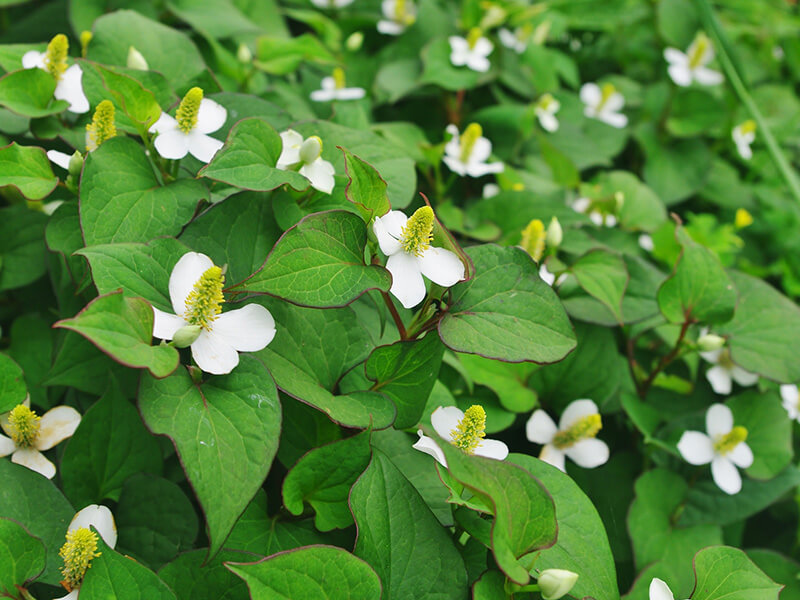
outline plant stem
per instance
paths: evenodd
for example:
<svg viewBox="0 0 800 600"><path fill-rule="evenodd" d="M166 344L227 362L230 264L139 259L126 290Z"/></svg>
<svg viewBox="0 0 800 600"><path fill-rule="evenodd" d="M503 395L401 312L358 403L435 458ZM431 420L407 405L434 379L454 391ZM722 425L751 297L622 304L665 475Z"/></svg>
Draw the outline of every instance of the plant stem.
<svg viewBox="0 0 800 600"><path fill-rule="evenodd" d="M677 356L680 351L682 343L691 324L691 320L687 318L682 325L680 333L675 345L669 353L662 357L655 369L651 372L647 379L643 382L639 388L639 396L644 399L658 374L666 368Z"/></svg>
<svg viewBox="0 0 800 600"><path fill-rule="evenodd" d="M387 292L381 291L381 295L392 317L399 332L401 340L407 340L407 332L400 316L391 298Z"/></svg>

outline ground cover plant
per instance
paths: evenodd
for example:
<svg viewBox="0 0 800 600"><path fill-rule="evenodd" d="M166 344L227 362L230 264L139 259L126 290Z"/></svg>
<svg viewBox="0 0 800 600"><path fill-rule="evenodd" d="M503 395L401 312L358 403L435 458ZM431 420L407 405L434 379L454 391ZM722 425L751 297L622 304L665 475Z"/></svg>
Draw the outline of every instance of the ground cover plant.
<svg viewBox="0 0 800 600"><path fill-rule="evenodd" d="M795 168L800 141L800 14L786 0L166 0L0 0L0 597L18 599L428 599L763 600L800 598L800 473L795 456L799 413L800 186Z"/></svg>

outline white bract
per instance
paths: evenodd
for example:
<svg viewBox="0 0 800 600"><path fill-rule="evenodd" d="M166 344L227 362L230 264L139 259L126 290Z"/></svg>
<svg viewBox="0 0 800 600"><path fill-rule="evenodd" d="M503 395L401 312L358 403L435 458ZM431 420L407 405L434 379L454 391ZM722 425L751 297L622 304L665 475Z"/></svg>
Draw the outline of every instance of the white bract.
<svg viewBox="0 0 800 600"><path fill-rule="evenodd" d="M189 153L199 160L206 163L210 162L216 152L223 146L223 142L208 135L220 129L228 118L226 109L212 100L203 97L203 90L197 86L187 92L177 110L175 119L166 113L162 113L158 120L150 128L150 133L158 133L154 143L156 149L161 156L168 159L181 159Z"/></svg>
<svg viewBox="0 0 800 600"><path fill-rule="evenodd" d="M754 142L756 133L756 123L752 120L748 120L733 128L732 133L732 138L741 157L745 160L750 160L752 156L751 144Z"/></svg>
<svg viewBox="0 0 800 600"><path fill-rule="evenodd" d="M417 11L416 7L412 0L383 0L382 5L382 10L384 18L377 23L377 30L381 33L388 35L400 35L410 26L416 21Z"/></svg>
<svg viewBox="0 0 800 600"><path fill-rule="evenodd" d="M664 56L668 63L668 74L675 84L684 87L689 86L694 81L707 86L721 84L724 79L722 74L705 66L713 60L715 54L712 42L703 32L699 32L685 53L671 47L664 49Z"/></svg>
<svg viewBox="0 0 800 600"><path fill-rule="evenodd" d="M58 166L66 170L70 170L69 169L70 162L73 156L56 150L48 150L46 154L49 160Z"/></svg>
<svg viewBox="0 0 800 600"><path fill-rule="evenodd" d="M429 206L420 207L409 219L402 211L391 211L373 221L373 230L381 250L388 258L386 266L392 276L392 284L390 291L401 303L406 308L413 308L425 298L426 290L423 275L440 286L450 287L464 278L465 269L462 260L454 253L449 250L431 246L434 221L434 212Z"/></svg>
<svg viewBox="0 0 800 600"><path fill-rule="evenodd" d="M675 600L672 592L666 583L662 580L658 578L653 578L649 587L649 600Z"/></svg>
<svg viewBox="0 0 800 600"><path fill-rule="evenodd" d="M643 234L645 233L639 235L638 240L638 244L641 248L647 252L652 252L654 248L654 242L652 238L649 234Z"/></svg>
<svg viewBox="0 0 800 600"><path fill-rule="evenodd" d="M555 115L560 109L560 102L554 98L551 94L547 93L542 96L537 102L534 108L534 113L543 129L549 132L555 132L559 126L559 122Z"/></svg>
<svg viewBox="0 0 800 600"><path fill-rule="evenodd" d="M727 395L731 393L733 380L745 387L754 385L758 380L758 375L744 370L733 362L728 348L720 348L715 350L700 352L701 358L715 365L706 372L706 378L716 394ZM708 334L708 330L704 328L700 333L701 337Z"/></svg>
<svg viewBox="0 0 800 600"><path fill-rule="evenodd" d="M335 100L340 100L344 101L362 99L366 93L364 88L346 87L346 81L344 71L338 67L333 70L332 76L324 77L321 81L321 89L312 91L310 95L311 100L318 102L325 102Z"/></svg>
<svg viewBox="0 0 800 600"><path fill-rule="evenodd" d="M445 407L440 406L431 414L431 424L438 435L467 454L472 454L498 460L503 460L508 456L509 450L504 442L485 438L485 427L486 415L484 409L479 405L473 405L464 412L456 407L449 406ZM422 430L418 430L419 439L412 447L432 456L443 466L447 467L446 457L435 440L423 434Z"/></svg>
<svg viewBox="0 0 800 600"><path fill-rule="evenodd" d="M471 30L466 38L458 36L452 36L448 37L451 50L450 60L453 65L458 67L465 66L470 69L477 72L484 72L488 71L491 65L488 56L492 53L494 46L491 41L482 35L482 32L478 27Z"/></svg>
<svg viewBox="0 0 800 600"><path fill-rule="evenodd" d="M208 256L193 251L183 255L172 270L169 282L169 295L175 315L153 308L155 317L153 333L154 337L166 340L177 338L187 341L182 345L190 345L193 358L201 370L213 374L225 374L230 372L239 364L238 352L255 352L267 346L275 336L275 322L269 311L261 305L249 304L241 308L222 313L224 276L220 267L215 266Z"/></svg>
<svg viewBox="0 0 800 600"><path fill-rule="evenodd" d="M558 600L571 591L580 576L577 573L563 569L546 569L540 573L537 580L543 600Z"/></svg>
<svg viewBox="0 0 800 600"><path fill-rule="evenodd" d="M623 95L610 83L606 83L601 87L594 83L586 83L580 89L580 98L585 105L584 112L585 117L596 119L616 128L622 128L626 126L628 121L627 117L620 112L625 103Z"/></svg>
<svg viewBox="0 0 800 600"><path fill-rule="evenodd" d="M79 65L68 66L67 62L68 50L68 38L62 34L58 34L48 44L46 52L40 52L32 50L25 53L22 58L22 64L25 69L38 68L48 72L56 79L56 86L53 94L56 99L66 101L69 105L68 111L79 114L89 112L90 104L82 88L82 71Z"/></svg>
<svg viewBox="0 0 800 600"><path fill-rule="evenodd" d="M112 513L106 506L94 504L86 507L77 513L73 518L68 528L66 540L59 553L64 562L61 572L64 578L62 584L71 590L69 594L57 600L77 600L80 586L87 571L94 559L102 553L97 551L98 541L97 537L98 533L108 547L113 549L116 545L118 534Z"/></svg>
<svg viewBox="0 0 800 600"><path fill-rule="evenodd" d="M445 146L443 160L450 170L462 176L480 177L487 174L494 174L504 171L504 166L502 162L487 162L492 152L492 143L486 138L482 136L482 127L476 123L471 123L465 130L463 134L459 135L459 130L455 125L451 124L446 127L446 131L451 137Z"/></svg>
<svg viewBox="0 0 800 600"><path fill-rule="evenodd" d="M790 419L800 421L800 393L796 384L785 384L780 386L780 393L782 400L782 404Z"/></svg>
<svg viewBox="0 0 800 600"><path fill-rule="evenodd" d="M503 46L512 50L518 54L522 53L527 49L528 43L532 33L532 28L529 26L517 27L513 32L505 27L498 30L498 37Z"/></svg>
<svg viewBox="0 0 800 600"><path fill-rule="evenodd" d="M571 207L577 212L586 214L595 225L601 226L612 227L616 226L617 220L616 215L607 210L602 210L606 207L586 197L580 197L571 202Z"/></svg>
<svg viewBox="0 0 800 600"><path fill-rule="evenodd" d="M315 189L330 194L335 184L334 176L335 170L332 164L321 157L322 147L322 140L316 136L312 136L304 140L301 134L289 128L280 134L283 145L281 154L278 159L276 168L283 170L296 170L307 179Z"/></svg>
<svg viewBox="0 0 800 600"><path fill-rule="evenodd" d="M30 408L30 401L27 397L24 402L0 417L0 425L8 437L0 435L0 457L11 455L12 462L19 464L39 473L49 479L53 478L56 472L56 466L43 455L42 451L48 450L65 439L72 436L80 422L81 416L74 408L66 406L56 406L40 417Z"/></svg>
<svg viewBox="0 0 800 600"><path fill-rule="evenodd" d="M751 466L754 458L750 447L746 444L747 430L740 426L735 426L732 412L726 405L717 403L708 408L706 415L706 433L695 431L687 431L682 434L677 446L683 458L692 465L704 465L710 463L713 480L718 487L728 494L736 494L741 490L742 480L736 467L747 468Z"/></svg>
<svg viewBox="0 0 800 600"><path fill-rule="evenodd" d="M536 410L526 423L526 436L529 441L544 445L538 458L565 472L565 458L569 457L572 461L584 468L594 468L604 464L609 459L609 450L607 444L595 437L602 427L602 422L597 405L592 400L580 399L572 402L566 407L557 426L551 417L541 409Z"/></svg>

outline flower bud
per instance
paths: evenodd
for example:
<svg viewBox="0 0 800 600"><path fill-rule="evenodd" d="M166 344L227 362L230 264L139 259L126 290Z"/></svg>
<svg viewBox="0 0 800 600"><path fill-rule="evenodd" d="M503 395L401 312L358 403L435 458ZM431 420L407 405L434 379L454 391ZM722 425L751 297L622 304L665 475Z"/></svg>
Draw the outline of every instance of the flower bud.
<svg viewBox="0 0 800 600"><path fill-rule="evenodd" d="M701 336L698 340L698 347L701 352L709 352L717 350L723 347L726 341L725 338L715 334L708 333Z"/></svg>
<svg viewBox="0 0 800 600"><path fill-rule="evenodd" d="M572 589L578 578L578 574L568 570L560 569L546 569L539 574L538 583L543 600L556 600L564 596Z"/></svg>
<svg viewBox="0 0 800 600"><path fill-rule="evenodd" d="M356 52L361 49L364 39L364 35L361 31L356 31L347 38L345 42L345 47L351 52Z"/></svg>
<svg viewBox="0 0 800 600"><path fill-rule="evenodd" d="M143 56L134 46L130 46L127 57L127 67L138 70L142 70L145 71L150 69L146 60Z"/></svg>
<svg viewBox="0 0 800 600"><path fill-rule="evenodd" d="M253 59L253 55L251 49L245 44L243 43L239 45L237 52L237 59L242 63L247 64L251 63Z"/></svg>
<svg viewBox="0 0 800 600"><path fill-rule="evenodd" d="M68 166L68 174L76 178L80 175L83 164L83 157L81 153L76 150L70 159Z"/></svg>
<svg viewBox="0 0 800 600"><path fill-rule="evenodd" d="M547 229L546 240L547 246L551 248L557 248L561 243L563 239L563 230L556 216L552 217Z"/></svg>
<svg viewBox="0 0 800 600"><path fill-rule="evenodd" d="M310 164L320 157L322 149L322 144L321 139L317 136L311 136L304 141L299 151L300 160L305 164Z"/></svg>
<svg viewBox="0 0 800 600"><path fill-rule="evenodd" d="M199 325L186 325L177 330L173 337L173 345L178 348L186 348L196 341L202 331L202 327Z"/></svg>

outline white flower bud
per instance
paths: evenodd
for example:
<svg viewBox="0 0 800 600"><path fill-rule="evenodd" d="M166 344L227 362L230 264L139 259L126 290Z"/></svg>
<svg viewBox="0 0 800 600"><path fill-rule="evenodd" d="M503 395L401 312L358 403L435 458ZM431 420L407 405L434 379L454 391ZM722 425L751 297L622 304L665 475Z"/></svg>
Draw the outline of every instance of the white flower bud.
<svg viewBox="0 0 800 600"><path fill-rule="evenodd" d="M322 149L322 144L321 139L317 136L311 136L304 141L299 151L300 160L305 164L310 164L320 157Z"/></svg>
<svg viewBox="0 0 800 600"><path fill-rule="evenodd" d="M251 49L245 44L243 43L239 45L237 52L237 59L242 63L247 64L251 63L253 59L253 55Z"/></svg>
<svg viewBox="0 0 800 600"><path fill-rule="evenodd" d="M578 574L568 570L560 569L546 569L539 574L538 583L543 600L556 600L567 594L574 586L578 578Z"/></svg>
<svg viewBox="0 0 800 600"><path fill-rule="evenodd" d="M76 178L80 176L81 171L83 164L83 157L81 153L76 150L71 157L68 166L68 174Z"/></svg>
<svg viewBox="0 0 800 600"><path fill-rule="evenodd" d="M717 350L723 347L726 341L725 338L715 334L708 333L701 336L698 340L698 347L701 352L709 352Z"/></svg>
<svg viewBox="0 0 800 600"><path fill-rule="evenodd" d="M196 341L202 331L202 327L199 325L185 325L176 331L172 341L174 346L178 348L186 348Z"/></svg>
<svg viewBox="0 0 800 600"><path fill-rule="evenodd" d="M148 64L146 60L143 56L134 46L130 46L127 57L127 67L138 70L149 70Z"/></svg>
<svg viewBox="0 0 800 600"><path fill-rule="evenodd" d="M557 217L552 217L547 229L546 238L547 247L556 248L561 244L563 238L563 230Z"/></svg>
<svg viewBox="0 0 800 600"><path fill-rule="evenodd" d="M361 31L356 31L348 37L345 43L346 48L351 52L357 52L362 46L364 39L364 35Z"/></svg>

